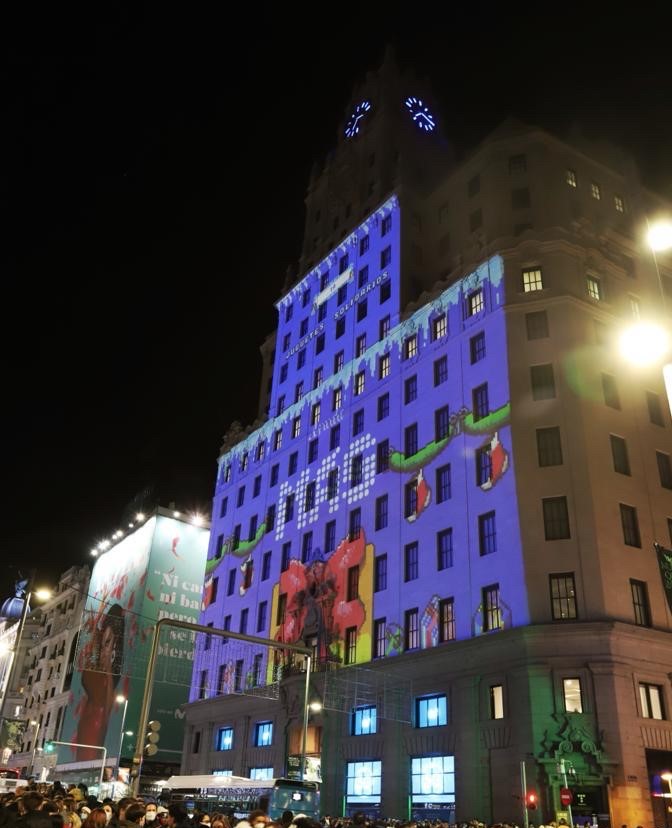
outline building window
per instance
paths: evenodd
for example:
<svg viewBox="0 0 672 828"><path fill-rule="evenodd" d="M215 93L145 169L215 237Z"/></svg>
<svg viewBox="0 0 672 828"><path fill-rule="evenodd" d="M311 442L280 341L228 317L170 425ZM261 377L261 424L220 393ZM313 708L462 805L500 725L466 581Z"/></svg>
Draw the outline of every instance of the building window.
<svg viewBox="0 0 672 828"><path fill-rule="evenodd" d="M404 580L407 582L417 579L419 575L418 556L418 542L414 542L404 546Z"/></svg>
<svg viewBox="0 0 672 828"><path fill-rule="evenodd" d="M490 484L488 488L491 486L492 464L491 450L489 444L476 449L475 455L476 471L476 484L480 487Z"/></svg>
<svg viewBox="0 0 672 828"><path fill-rule="evenodd" d="M467 298L467 316L473 316L484 310L484 299L483 290L479 289L471 293Z"/></svg>
<svg viewBox="0 0 672 828"><path fill-rule="evenodd" d="M325 552L328 553L333 552L335 548L336 534L336 526L335 521L329 521L325 526Z"/></svg>
<svg viewBox="0 0 672 828"><path fill-rule="evenodd" d="M380 258L380 268L383 269L391 263L391 246L388 246L381 251Z"/></svg>
<svg viewBox="0 0 672 828"><path fill-rule="evenodd" d="M303 290L302 297L302 306L303 308L307 307L308 304L310 299L310 288ZM318 214L315 218L319 218L319 212L318 210Z"/></svg>
<svg viewBox="0 0 672 828"><path fill-rule="evenodd" d="M385 236L391 231L392 225L392 215L388 213L384 218L382 222L381 229L381 236Z"/></svg>
<svg viewBox="0 0 672 828"><path fill-rule="evenodd" d="M503 624L502 611L500 605L499 583L482 588L482 605L483 627L483 632L498 630L503 628Z"/></svg>
<svg viewBox="0 0 672 828"><path fill-rule="evenodd" d="M604 401L606 405L615 409L620 410L621 406L619 393L615 378L613 375L602 373L601 377Z"/></svg>
<svg viewBox="0 0 672 828"><path fill-rule="evenodd" d="M625 545L641 548L641 541L638 522L637 512L636 508L625 504L619 504L620 510L624 541Z"/></svg>
<svg viewBox="0 0 672 828"><path fill-rule="evenodd" d="M525 293L539 291L543 289L542 274L541 268L530 268L528 269L523 269L522 276L523 290Z"/></svg>
<svg viewBox="0 0 672 828"><path fill-rule="evenodd" d="M364 429L364 409L360 409L354 413L353 418L353 436L359 435Z"/></svg>
<svg viewBox="0 0 672 828"><path fill-rule="evenodd" d="M589 296L593 299L597 301L601 301L601 287L600 280L596 277L589 275L587 277L587 291Z"/></svg>
<svg viewBox="0 0 672 828"><path fill-rule="evenodd" d="M270 577L270 573L272 557L272 551L268 551L264 553L262 561L262 568L261 579L262 581L266 580Z"/></svg>
<svg viewBox="0 0 672 828"><path fill-rule="evenodd" d="M300 436L301 430L301 417L297 416L293 421L292 426L292 438L296 438Z"/></svg>
<svg viewBox="0 0 672 828"><path fill-rule="evenodd" d="M356 341L355 357L361 357L366 350L366 335L365 333L358 336Z"/></svg>
<svg viewBox="0 0 672 828"><path fill-rule="evenodd" d="M348 254L344 254L339 260L339 274L344 273L347 268L349 263Z"/></svg>
<svg viewBox="0 0 672 828"><path fill-rule="evenodd" d="M298 452L292 452L289 457L288 468L288 475L292 475L296 473L298 468Z"/></svg>
<svg viewBox="0 0 672 828"><path fill-rule="evenodd" d="M347 283L339 287L337 294L337 305L340 306L344 302L347 297Z"/></svg>
<svg viewBox="0 0 672 828"><path fill-rule="evenodd" d="M387 587L387 555L380 555L375 558L374 579L374 592L379 592L385 590Z"/></svg>
<svg viewBox="0 0 672 828"><path fill-rule="evenodd" d="M283 544L282 548L281 565L281 571L283 572L288 569L291 555L291 541L288 541Z"/></svg>
<svg viewBox="0 0 672 828"><path fill-rule="evenodd" d="M599 184L592 182L591 185L591 194L592 198L599 201L601 198L601 192Z"/></svg>
<svg viewBox="0 0 672 828"><path fill-rule="evenodd" d="M254 515L250 517L248 536L248 540L253 540L256 535L258 523L258 515Z"/></svg>
<svg viewBox="0 0 672 828"><path fill-rule="evenodd" d="M368 302L366 297L357 303L356 320L357 322L361 321L366 318L368 311Z"/></svg>
<svg viewBox="0 0 672 828"><path fill-rule="evenodd" d="M361 395L364 391L365 385L365 371L361 371L356 374L354 378L354 392L355 396Z"/></svg>
<svg viewBox="0 0 672 828"><path fill-rule="evenodd" d="M411 808L413 812L427 808L432 809L437 807L454 808L455 798L455 774L454 755L429 755L411 758Z"/></svg>
<svg viewBox="0 0 672 828"><path fill-rule="evenodd" d="M525 314L527 337L528 340L534 340L548 337L549 333L548 320L546 311L538 311Z"/></svg>
<svg viewBox="0 0 672 828"><path fill-rule="evenodd" d="M647 405L650 422L653 424L664 427L665 426L659 395L653 392L647 391L646 393Z"/></svg>
<svg viewBox="0 0 672 828"><path fill-rule="evenodd" d="M308 464L312 463L316 461L318 456L318 438L315 438L309 442L308 447Z"/></svg>
<svg viewBox="0 0 672 828"><path fill-rule="evenodd" d="M404 403L408 404L414 401L417 397L417 375L413 375L405 380L404 387Z"/></svg>
<svg viewBox="0 0 672 828"><path fill-rule="evenodd" d="M663 704L663 692L661 686L645 683L639 683L640 700L642 709L642 717L660 720L666 719Z"/></svg>
<svg viewBox="0 0 672 828"><path fill-rule="evenodd" d="M378 443L376 450L376 472L377 474L385 472L389 469L390 451L389 446L389 440L386 439Z"/></svg>
<svg viewBox="0 0 672 828"><path fill-rule="evenodd" d="M433 695L416 698L415 703L415 713L416 727L420 728L435 727L447 725L447 698L445 694L437 694Z"/></svg>
<svg viewBox="0 0 672 828"><path fill-rule="evenodd" d="M389 335L390 327L390 319L389 315L380 320L379 325L379 340L383 340Z"/></svg>
<svg viewBox="0 0 672 828"><path fill-rule="evenodd" d="M345 632L345 643L344 660L346 665L355 663L356 661L357 627L348 627Z"/></svg>
<svg viewBox="0 0 672 828"><path fill-rule="evenodd" d="M343 369L344 363L344 351L339 351L334 358L334 373L337 373Z"/></svg>
<svg viewBox="0 0 672 828"><path fill-rule="evenodd" d="M192 753L198 754L200 750L201 732L196 730L193 735L192 748ZM28 749L31 748L29 744Z"/></svg>
<svg viewBox="0 0 672 828"><path fill-rule="evenodd" d="M451 498L452 494L451 477L451 468L450 463L436 469L436 485L437 503L441 503Z"/></svg>
<svg viewBox="0 0 672 828"><path fill-rule="evenodd" d="M208 670L204 670L200 672L199 692L198 696L199 700L207 699L208 695Z"/></svg>
<svg viewBox="0 0 672 828"><path fill-rule="evenodd" d="M280 369L280 373L279 382L282 383L287 380L288 371L288 367L287 363L286 363L282 365Z"/></svg>
<svg viewBox="0 0 672 828"><path fill-rule="evenodd" d="M446 381L448 376L448 365L447 356L444 356L434 361L433 365L434 383L435 387Z"/></svg>
<svg viewBox="0 0 672 828"><path fill-rule="evenodd" d="M370 706L363 706L354 708L351 714L351 735L368 735L377 733L377 710L375 705Z"/></svg>
<svg viewBox="0 0 672 828"><path fill-rule="evenodd" d="M532 398L536 401L555 398L556 394L554 376L554 372L552 364L531 366L530 371L532 394Z"/></svg>
<svg viewBox="0 0 672 828"><path fill-rule="evenodd" d="M432 319L432 340L437 340L447 335L447 316L445 313Z"/></svg>
<svg viewBox="0 0 672 828"><path fill-rule="evenodd" d="M321 406L320 402L317 402L312 405L311 410L311 426L317 425L320 421L321 411Z"/></svg>
<svg viewBox="0 0 672 828"><path fill-rule="evenodd" d="M405 457L408 458L417 453L418 449L418 432L417 423L414 423L405 428L404 435Z"/></svg>
<svg viewBox="0 0 672 828"><path fill-rule="evenodd" d="M621 213L624 213L625 211L624 199L618 195L614 195L614 206L616 210Z"/></svg>
<svg viewBox="0 0 672 828"><path fill-rule="evenodd" d="M282 446L282 429L279 429L274 432L273 445L274 451L279 450Z"/></svg>
<svg viewBox="0 0 672 828"><path fill-rule="evenodd" d="M338 491L338 468L334 468L329 471L327 479L327 499L330 501L334 499L337 495Z"/></svg>
<svg viewBox="0 0 672 828"><path fill-rule="evenodd" d="M403 346L403 359L410 359L416 356L418 352L418 339L417 334L413 334L405 339Z"/></svg>
<svg viewBox="0 0 672 828"><path fill-rule="evenodd" d="M489 711L491 719L504 719L503 689L503 685L491 685L489 689Z"/></svg>
<svg viewBox="0 0 672 828"><path fill-rule="evenodd" d="M391 279L386 279L380 284L379 293L379 303L382 304L389 300L391 296ZM388 319L388 332L389 330L389 317Z"/></svg>
<svg viewBox="0 0 672 828"><path fill-rule="evenodd" d="M447 405L435 411L434 419L435 421L435 440L438 441L448 438L450 430L449 408Z"/></svg>
<svg viewBox="0 0 672 828"><path fill-rule="evenodd" d="M275 504L270 504L267 510L266 517L265 525L266 523L266 531L267 533L273 530L275 524L276 508Z"/></svg>
<svg viewBox="0 0 672 828"><path fill-rule="evenodd" d="M368 251L369 247L369 236L368 234L360 238L359 245L359 251L360 255L361 255Z"/></svg>
<svg viewBox="0 0 672 828"><path fill-rule="evenodd" d="M313 381L313 389L315 389L322 383L323 379L323 367L320 366L314 370Z"/></svg>
<svg viewBox="0 0 672 828"><path fill-rule="evenodd" d="M542 505L545 534L545 540L567 539L571 537L570 532L567 500L565 496L558 496L560 497L546 498L542 499Z"/></svg>
<svg viewBox="0 0 672 828"><path fill-rule="evenodd" d="M361 508L351 510L349 517L349 539L351 542L356 540L359 538L361 530Z"/></svg>
<svg viewBox="0 0 672 828"><path fill-rule="evenodd" d="M560 433L559 427L546 427L548 428L537 429L536 431L538 458L538 466L543 467L563 464L563 458Z"/></svg>
<svg viewBox="0 0 672 828"><path fill-rule="evenodd" d="M227 591L227 596L233 595L235 591L236 569L231 569L228 574Z"/></svg>
<svg viewBox="0 0 672 828"><path fill-rule="evenodd" d="M479 534L479 552L481 556L495 553L497 548L496 539L496 527L495 512L493 511L479 516L478 520Z"/></svg>
<svg viewBox="0 0 672 828"><path fill-rule="evenodd" d="M345 331L345 317L343 316L336 321L335 334L335 338L338 339L344 335Z"/></svg>
<svg viewBox="0 0 672 828"><path fill-rule="evenodd" d="M316 500L316 481L312 481L307 484L305 492L304 511L308 512L315 508Z"/></svg>
<svg viewBox="0 0 672 828"><path fill-rule="evenodd" d="M485 332L483 331L470 338L470 360L471 364L475 364L485 358L486 354L486 347Z"/></svg>
<svg viewBox="0 0 672 828"><path fill-rule="evenodd" d="M523 173L527 171L526 156L527 155L522 154L518 155L512 156L509 159L509 173L513 175Z"/></svg>
<svg viewBox="0 0 672 828"><path fill-rule="evenodd" d="M231 727L226 727L224 728L219 728L216 741L216 750L220 751L233 750L233 745L234 729Z"/></svg>
<svg viewBox="0 0 672 828"><path fill-rule="evenodd" d="M621 474L630 476L631 472L629 462L627 444L625 440L617 435L611 434L610 439L611 448L614 471Z"/></svg>
<svg viewBox="0 0 672 828"><path fill-rule="evenodd" d="M577 612L576 595L574 577L573 573L558 573L549 575L552 616L553 620L573 620L577 618Z"/></svg>
<svg viewBox="0 0 672 828"><path fill-rule="evenodd" d="M350 488L360 485L363 481L363 454L358 454L351 458L350 479Z"/></svg>
<svg viewBox="0 0 672 828"><path fill-rule="evenodd" d="M332 399L332 410L334 411L339 410L342 406L343 389L340 386L333 390Z"/></svg>
<svg viewBox="0 0 672 828"><path fill-rule="evenodd" d="M405 611L404 622L404 650L418 649L420 642L419 635L419 620L417 608Z"/></svg>
<svg viewBox="0 0 672 828"><path fill-rule="evenodd" d="M565 180L567 185L573 188L577 188L578 183L577 180L577 176L575 171L571 169L567 169L565 173Z"/></svg>
<svg viewBox="0 0 672 828"><path fill-rule="evenodd" d="M272 745L273 737L273 724L270 720L263 722L258 722L255 724L254 739L254 746L259 747L266 747Z"/></svg>
<svg viewBox="0 0 672 828"><path fill-rule="evenodd" d="M301 541L301 563L307 563L310 559L310 557L313 551L313 532L306 532Z"/></svg>
<svg viewBox="0 0 672 828"><path fill-rule="evenodd" d="M262 478L260 475L255 478L253 488L253 497L256 498L260 494Z"/></svg>
<svg viewBox="0 0 672 828"><path fill-rule="evenodd" d="M377 531L386 528L388 524L388 495L386 494L377 498L375 502L375 530Z"/></svg>
<svg viewBox="0 0 672 828"><path fill-rule="evenodd" d="M377 403L377 420L380 421L385 418L389 415L389 393L385 393L378 398Z"/></svg>
<svg viewBox="0 0 672 828"><path fill-rule="evenodd" d="M278 599L277 609L276 614L276 625L279 626L283 624L286 612L287 598L287 593L280 593Z"/></svg>
<svg viewBox="0 0 672 828"><path fill-rule="evenodd" d="M389 376L390 372L390 354L384 354L380 356L378 366L378 376L380 380L384 379Z"/></svg>
<svg viewBox="0 0 672 828"><path fill-rule="evenodd" d="M250 609L246 608L241 611L239 629L240 634L246 634L247 632L248 624L249 610Z"/></svg>
<svg viewBox="0 0 672 828"><path fill-rule="evenodd" d="M472 390L472 410L473 420L477 421L486 417L489 413L488 383L485 383Z"/></svg>
<svg viewBox="0 0 672 828"><path fill-rule="evenodd" d="M386 656L386 618L374 620L374 634L373 639L374 645L373 658L381 658Z"/></svg>
<svg viewBox="0 0 672 828"><path fill-rule="evenodd" d="M582 713L584 710L581 681L579 677L563 678L563 690L564 708L567 713Z"/></svg>
<svg viewBox="0 0 672 828"><path fill-rule="evenodd" d="M453 566L453 536L452 527L438 532L437 533L437 569L441 571Z"/></svg>
<svg viewBox="0 0 672 828"><path fill-rule="evenodd" d="M439 606L439 642L442 643L455 640L456 636L455 623L454 602L454 598L440 599Z"/></svg>
<svg viewBox="0 0 672 828"><path fill-rule="evenodd" d="M637 580L630 579L630 585L634 611L635 623L640 626L651 627L651 620L647 586L645 582Z"/></svg>
<svg viewBox="0 0 672 828"><path fill-rule="evenodd" d="M381 794L382 761L365 761L347 762L346 767L346 802L348 806L361 805L369 808L380 804Z"/></svg>
<svg viewBox="0 0 672 828"><path fill-rule="evenodd" d="M250 767L249 778L253 780L270 780L274 778L274 771L273 767Z"/></svg>
<svg viewBox="0 0 672 828"><path fill-rule="evenodd" d="M291 320L293 315L293 306L294 305L290 304L286 306L285 311L285 321L287 322Z"/></svg>
<svg viewBox="0 0 672 828"><path fill-rule="evenodd" d="M245 486L241 486L238 491L237 496L237 507L241 507L242 506L244 502L245 492Z"/></svg>
<svg viewBox="0 0 672 828"><path fill-rule="evenodd" d="M670 458L670 455L662 452L656 451L656 457L660 481L662 487L668 489L672 489L672 466Z"/></svg>
<svg viewBox="0 0 672 828"><path fill-rule="evenodd" d="M302 348L298 353L297 358L297 368L300 369L304 367L306 359L306 349Z"/></svg>

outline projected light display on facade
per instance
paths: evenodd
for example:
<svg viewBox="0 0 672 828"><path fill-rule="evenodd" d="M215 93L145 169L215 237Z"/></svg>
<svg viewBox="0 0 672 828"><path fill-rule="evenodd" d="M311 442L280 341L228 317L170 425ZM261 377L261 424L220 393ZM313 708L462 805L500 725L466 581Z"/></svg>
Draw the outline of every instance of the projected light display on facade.
<svg viewBox="0 0 672 828"><path fill-rule="evenodd" d="M399 261L400 206L394 196L359 226L348 238L276 304L279 315L269 421L220 458L201 623L290 642L307 641L320 660L359 664L527 622L516 510L498 508L515 497L509 423L502 260L494 257L404 318L400 314ZM243 665L224 646L196 651L192 700L237 691L269 681L273 669L264 650L249 651ZM493 551L507 548L506 565L493 566Z"/></svg>

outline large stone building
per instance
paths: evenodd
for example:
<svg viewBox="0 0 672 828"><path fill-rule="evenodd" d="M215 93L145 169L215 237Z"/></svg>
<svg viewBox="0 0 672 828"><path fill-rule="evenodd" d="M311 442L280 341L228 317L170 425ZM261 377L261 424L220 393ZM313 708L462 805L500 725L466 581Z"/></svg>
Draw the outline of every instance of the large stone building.
<svg viewBox="0 0 672 828"><path fill-rule="evenodd" d="M672 768L672 616L653 544L672 544L672 428L660 367L631 369L615 347L619 331L643 318L670 324L671 259L659 258L660 278L642 236L646 219L671 206L643 187L633 162L612 148L558 138L537 128L508 119L458 164L449 150L429 92L415 78L400 76L390 58L356 88L332 155L312 173L306 200L306 223L298 276L278 301L278 328L265 344L261 410L267 419L223 446L214 499L205 624L312 646L318 667L310 693L325 706L309 720L308 755L321 766L323 811L330 814L363 810L388 816L433 815L522 820L521 763L541 805L534 822L564 815L559 792L567 784L574 792L574 819L651 826L663 820L660 774ZM282 776L300 750L303 698L297 666L268 657L268 650L208 638L197 647L182 772ZM277 704L250 693L279 678Z"/></svg>
<svg viewBox="0 0 672 828"><path fill-rule="evenodd" d="M86 598L90 572L88 566L72 566L61 575L57 586L50 598L42 603L39 610L40 621L27 652L21 686L22 706L20 714L27 722L22 749L12 755L9 764L39 778L46 778L55 758L43 750L47 741L60 738L71 686L73 665L83 609Z"/></svg>

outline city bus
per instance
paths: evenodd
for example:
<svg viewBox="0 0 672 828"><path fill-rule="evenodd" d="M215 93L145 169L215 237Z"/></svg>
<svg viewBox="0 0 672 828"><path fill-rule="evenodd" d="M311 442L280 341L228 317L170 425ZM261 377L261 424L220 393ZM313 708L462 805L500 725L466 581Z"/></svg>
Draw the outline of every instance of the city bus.
<svg viewBox="0 0 672 828"><path fill-rule="evenodd" d="M173 776L167 780L159 798L163 805L181 801L189 810L194 809L209 812L220 811L236 818L246 817L252 810L261 809L273 819L279 819L285 810L291 810L295 815L300 813L312 818L319 819L319 783L281 778L263 779L251 779L244 777L216 775Z"/></svg>

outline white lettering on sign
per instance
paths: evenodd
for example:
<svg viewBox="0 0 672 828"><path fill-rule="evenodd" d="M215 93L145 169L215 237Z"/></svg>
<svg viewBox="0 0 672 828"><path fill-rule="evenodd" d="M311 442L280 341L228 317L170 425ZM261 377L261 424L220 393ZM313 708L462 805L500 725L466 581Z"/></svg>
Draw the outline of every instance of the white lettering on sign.
<svg viewBox="0 0 672 828"><path fill-rule="evenodd" d="M311 339L323 332L324 328L324 323L320 323L320 324L301 340L292 348L285 354L285 358L288 359L295 353L305 346Z"/></svg>
<svg viewBox="0 0 672 828"><path fill-rule="evenodd" d="M316 296L313 305L313 312L315 310L337 292L339 288L353 279L354 275L354 270L352 266L350 266L332 283L329 285Z"/></svg>
<svg viewBox="0 0 672 828"><path fill-rule="evenodd" d="M377 277L374 281L367 285L355 294L351 300L337 310L333 319L338 320L348 310L361 300L366 294L374 289L388 278L388 273L385 271Z"/></svg>

